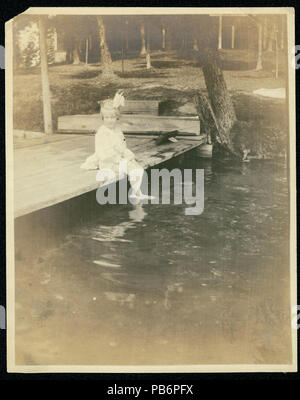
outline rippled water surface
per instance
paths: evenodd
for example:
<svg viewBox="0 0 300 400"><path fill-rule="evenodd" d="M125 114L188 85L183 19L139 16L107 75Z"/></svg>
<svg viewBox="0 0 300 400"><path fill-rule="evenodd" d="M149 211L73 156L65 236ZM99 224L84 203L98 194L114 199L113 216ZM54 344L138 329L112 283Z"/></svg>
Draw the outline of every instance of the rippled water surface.
<svg viewBox="0 0 300 400"><path fill-rule="evenodd" d="M215 164L197 157L197 152L193 151L164 165L170 168L205 168L205 209L202 215L186 216L184 212L186 205L97 205L92 193L31 215L16 221L16 364L164 364L291 363L289 326L290 320L289 310L288 195L287 171L283 162L255 161L243 165Z"/></svg>

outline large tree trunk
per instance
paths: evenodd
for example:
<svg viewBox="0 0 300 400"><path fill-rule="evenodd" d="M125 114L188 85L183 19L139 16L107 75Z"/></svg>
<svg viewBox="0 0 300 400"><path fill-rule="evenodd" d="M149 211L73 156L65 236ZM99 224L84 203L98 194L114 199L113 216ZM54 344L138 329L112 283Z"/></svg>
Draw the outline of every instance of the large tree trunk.
<svg viewBox="0 0 300 400"><path fill-rule="evenodd" d="M146 48L145 31L145 27L144 23L142 23L140 28L141 38L141 48L140 55L145 55L147 53Z"/></svg>
<svg viewBox="0 0 300 400"><path fill-rule="evenodd" d="M200 121L201 128L207 136L211 141L213 145L213 157L223 157L228 155L232 158L236 158L241 159L243 155L236 150L233 143L232 138L229 132L226 133L221 127L217 120L213 110L207 97L203 94L200 91L196 97L195 96L195 101Z"/></svg>
<svg viewBox="0 0 300 400"><path fill-rule="evenodd" d="M102 76L113 76L114 74L112 68L112 61L111 56L106 40L106 36L105 27L102 16L97 16L97 19L99 32L100 52L101 58Z"/></svg>
<svg viewBox="0 0 300 400"><path fill-rule="evenodd" d="M258 48L257 61L256 70L262 70L262 55L263 37L262 39L263 33L263 27L261 23L258 23Z"/></svg>
<svg viewBox="0 0 300 400"><path fill-rule="evenodd" d="M227 89L226 83L222 71L218 65L218 61L216 53L207 50L202 63L202 68L207 89L209 98L200 93L195 99L201 124L206 134L211 137L213 145L213 155L229 154L235 158L241 158L241 153L234 148L233 137L231 134L232 129L237 120L235 112L231 98Z"/></svg>
<svg viewBox="0 0 300 400"><path fill-rule="evenodd" d="M224 130L225 134L229 132L236 120L236 116L235 112L230 95L229 94L223 74L223 72L217 63L217 57L213 54L206 54L206 59L202 67L203 72L206 85L211 105L220 127Z"/></svg>

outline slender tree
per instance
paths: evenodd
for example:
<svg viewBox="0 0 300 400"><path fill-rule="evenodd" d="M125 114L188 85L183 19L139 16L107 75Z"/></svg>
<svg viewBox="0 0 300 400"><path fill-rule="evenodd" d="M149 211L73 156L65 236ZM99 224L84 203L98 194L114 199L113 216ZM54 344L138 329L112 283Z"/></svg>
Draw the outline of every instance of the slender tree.
<svg viewBox="0 0 300 400"><path fill-rule="evenodd" d="M42 85L43 105L44 129L46 134L52 134L53 132L52 122L51 105L51 95L49 82L49 78L47 56L47 48L46 35L47 27L46 29L47 24L45 16L41 16L39 19L40 46L41 64L41 75Z"/></svg>
<svg viewBox="0 0 300 400"><path fill-rule="evenodd" d="M162 50L165 51L166 49L166 29L164 24L163 22L161 26L162 42Z"/></svg>
<svg viewBox="0 0 300 400"><path fill-rule="evenodd" d="M248 15L249 19L257 29L257 57L256 68L254 68L258 71L263 69L262 61L263 41L263 36L265 19L263 16L257 15Z"/></svg>
<svg viewBox="0 0 300 400"><path fill-rule="evenodd" d="M280 49L283 50L284 48L284 43L285 39L284 41L285 35L285 24L286 16L284 15L281 16L280 25Z"/></svg>
<svg viewBox="0 0 300 400"><path fill-rule="evenodd" d="M198 40L197 39L193 39L193 50L198 52L199 51Z"/></svg>
<svg viewBox="0 0 300 400"><path fill-rule="evenodd" d="M263 69L262 62L262 58L263 40L263 26L261 22L257 22L258 34L258 47L257 58L256 71L261 70Z"/></svg>
<svg viewBox="0 0 300 400"><path fill-rule="evenodd" d="M146 67L147 69L151 69L151 58L150 51L151 34L149 24L148 22L147 27L147 42L146 59Z"/></svg>
<svg viewBox="0 0 300 400"><path fill-rule="evenodd" d="M104 21L102 16L97 16L97 20L99 33L99 43L101 59L102 75L104 77L110 77L114 75L112 67L112 60L110 52L107 44L106 37L106 33Z"/></svg>
<svg viewBox="0 0 300 400"><path fill-rule="evenodd" d="M76 65L80 64L81 63L80 58L79 43L78 38L75 38L73 46L73 50L72 54L73 64Z"/></svg>
<svg viewBox="0 0 300 400"><path fill-rule="evenodd" d="M140 55L146 55L147 51L146 48L145 31L145 24L143 20L140 27L141 42L141 46Z"/></svg>
<svg viewBox="0 0 300 400"><path fill-rule="evenodd" d="M268 42L268 21L267 17L263 17L263 50L266 50Z"/></svg>
<svg viewBox="0 0 300 400"><path fill-rule="evenodd" d="M269 52L273 52L273 48L275 32L275 24L270 21L268 33L268 40L267 51Z"/></svg>
<svg viewBox="0 0 300 400"><path fill-rule="evenodd" d="M222 21L223 23L222 18L224 17L220 16L217 18L219 19L218 23L219 21L218 30L218 49L222 49L222 29L223 31L222 25Z"/></svg>

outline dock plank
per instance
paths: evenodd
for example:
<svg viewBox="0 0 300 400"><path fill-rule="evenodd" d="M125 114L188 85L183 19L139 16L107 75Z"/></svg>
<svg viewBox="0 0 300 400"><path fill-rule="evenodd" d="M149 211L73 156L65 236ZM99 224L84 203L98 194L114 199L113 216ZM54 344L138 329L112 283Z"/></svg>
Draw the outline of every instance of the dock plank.
<svg viewBox="0 0 300 400"><path fill-rule="evenodd" d="M80 169L80 165L94 150L94 137L90 135L66 135L68 140L53 140L49 143L14 149L14 204L15 218L75 197L98 188L99 184L96 180L96 170L88 171ZM137 160L146 168L151 167L193 148L206 141L204 136L202 141L182 140L175 143L170 143L160 146L155 146L153 138L139 137L127 137L127 145L136 155Z"/></svg>

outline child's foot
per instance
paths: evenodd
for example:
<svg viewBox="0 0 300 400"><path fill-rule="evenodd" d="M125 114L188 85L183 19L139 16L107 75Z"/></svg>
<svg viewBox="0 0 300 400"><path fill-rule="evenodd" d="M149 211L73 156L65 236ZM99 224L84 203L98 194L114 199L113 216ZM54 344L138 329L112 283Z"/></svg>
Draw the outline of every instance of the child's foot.
<svg viewBox="0 0 300 400"><path fill-rule="evenodd" d="M147 200L151 200L155 199L155 197L150 195L142 194L142 193L140 194L136 197L142 200L147 199Z"/></svg>
<svg viewBox="0 0 300 400"><path fill-rule="evenodd" d="M151 200L155 199L155 197L150 195L147 195L142 193L136 194L138 193L132 193L129 197L132 199L136 199L137 201L146 200Z"/></svg>

